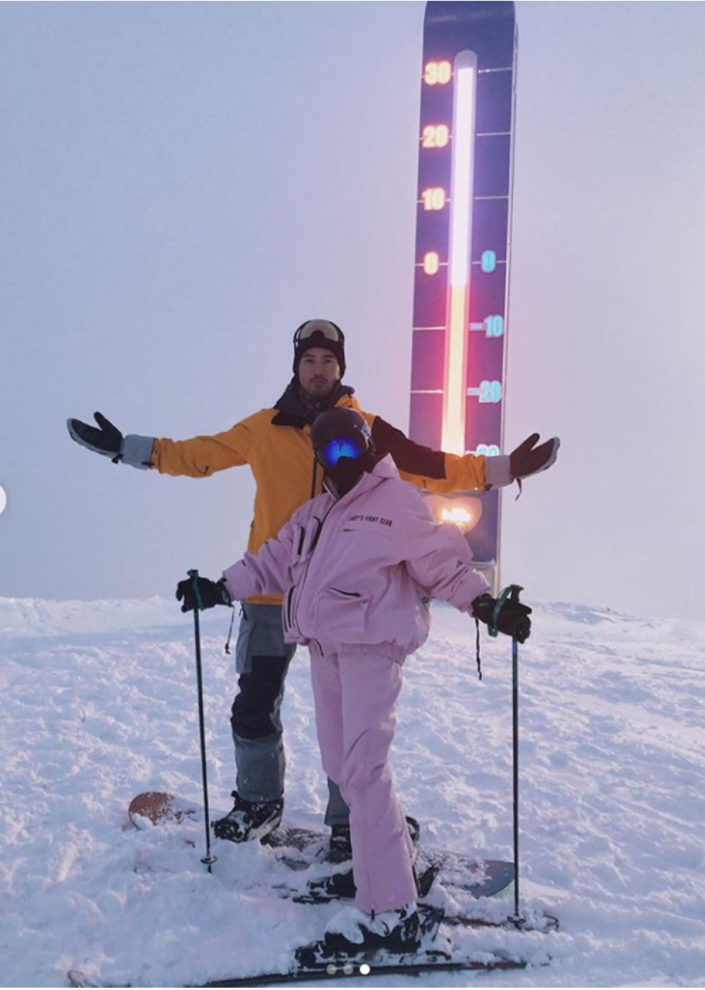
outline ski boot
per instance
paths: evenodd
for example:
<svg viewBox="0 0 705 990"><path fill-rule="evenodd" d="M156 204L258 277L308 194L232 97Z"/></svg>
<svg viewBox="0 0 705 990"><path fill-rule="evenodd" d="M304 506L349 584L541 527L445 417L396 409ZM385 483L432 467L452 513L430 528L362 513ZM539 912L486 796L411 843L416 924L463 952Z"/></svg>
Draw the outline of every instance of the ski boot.
<svg viewBox="0 0 705 990"><path fill-rule="evenodd" d="M324 935L325 946L333 953L343 953L348 954L375 949L383 949L389 952L403 954L416 952L420 945L420 931L419 916L414 902L399 909L386 911L371 915L364 912L353 906L344 908L327 924Z"/></svg>
<svg viewBox="0 0 705 990"><path fill-rule="evenodd" d="M331 900L355 898L356 890L352 868L345 871L335 872L326 877L308 882L306 892L295 896L294 900L300 903L325 903ZM341 825L332 826L332 833L327 861L337 864L346 862L352 858L352 846L350 845L349 854L345 855L345 843L350 841L349 827ZM421 870L413 869L419 897L427 896L440 869L440 864L423 862ZM416 854L418 850L420 827L416 819L407 816L406 821ZM334 858L333 849L336 839L336 852L341 858Z"/></svg>
<svg viewBox="0 0 705 990"><path fill-rule="evenodd" d="M417 961L435 963L449 960L452 947L448 939L439 929L445 913L442 908L423 905L418 908L412 903L399 910L385 912L372 916L351 907L343 910L328 924L324 939L300 947L295 954L297 975L303 976L307 973L326 973L332 976L339 968L345 975L352 975L356 965L372 964L376 966L405 965Z"/></svg>
<svg viewBox="0 0 705 990"><path fill-rule="evenodd" d="M283 811L283 799L257 803L246 800L233 791L234 805L232 810L224 817L212 823L216 837L237 843L258 840L262 840L280 825Z"/></svg>
<svg viewBox="0 0 705 990"><path fill-rule="evenodd" d="M293 900L298 903L322 904L335 900L354 899L356 892L356 887L352 870L344 870L319 879L308 881L305 892L293 894ZM441 870L441 863L433 861L424 861L423 868L419 870L417 861L413 868L415 882L419 899L428 896Z"/></svg>
<svg viewBox="0 0 705 990"><path fill-rule="evenodd" d="M349 825L333 825L331 829L331 833L328 853L326 857L327 861L336 864L342 863L352 859L352 849L351 834Z"/></svg>

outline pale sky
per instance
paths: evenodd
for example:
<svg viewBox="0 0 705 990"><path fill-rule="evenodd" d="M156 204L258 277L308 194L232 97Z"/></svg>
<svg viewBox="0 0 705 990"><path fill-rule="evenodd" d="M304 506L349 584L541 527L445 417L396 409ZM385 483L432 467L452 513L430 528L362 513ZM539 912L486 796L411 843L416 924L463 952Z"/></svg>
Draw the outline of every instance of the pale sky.
<svg viewBox="0 0 705 990"><path fill-rule="evenodd" d="M363 406L404 429L408 427L419 95L424 4L408 2L167 3L7 3L0 5L0 484L8 496L0 521L0 596L72 599L169 595L190 567L214 578L245 549L254 488L246 467L197 482L117 467L70 442L64 420L102 411L125 432L180 438L220 431L277 399L291 376L292 332L307 317L330 317L347 332L347 376ZM686 2L518 2L519 53L506 434L506 453L533 431L563 439L559 459L551 471L526 482L522 499L504 495L502 579L525 585L527 600L572 601L645 615L705 617L701 575L705 558L704 337L705 4Z"/></svg>

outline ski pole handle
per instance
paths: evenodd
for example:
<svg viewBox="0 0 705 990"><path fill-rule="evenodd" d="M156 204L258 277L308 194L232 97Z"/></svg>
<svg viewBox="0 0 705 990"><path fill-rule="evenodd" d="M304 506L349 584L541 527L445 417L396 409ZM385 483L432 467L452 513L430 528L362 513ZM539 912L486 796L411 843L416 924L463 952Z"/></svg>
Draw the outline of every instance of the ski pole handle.
<svg viewBox="0 0 705 990"><path fill-rule="evenodd" d="M195 568L187 572L192 581L194 593L196 599L197 607L194 611L204 610L204 605L199 584L199 572Z"/></svg>
<svg viewBox="0 0 705 990"><path fill-rule="evenodd" d="M516 584L511 584L509 587L509 598L511 602L519 603L519 597L520 593L524 590L523 586L520 586Z"/></svg>

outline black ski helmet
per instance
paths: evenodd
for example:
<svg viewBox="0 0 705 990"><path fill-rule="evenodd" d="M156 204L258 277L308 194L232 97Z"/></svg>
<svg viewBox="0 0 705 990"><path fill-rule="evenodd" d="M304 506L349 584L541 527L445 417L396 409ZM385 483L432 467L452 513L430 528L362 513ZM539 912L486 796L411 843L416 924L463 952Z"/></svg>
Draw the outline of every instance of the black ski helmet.
<svg viewBox="0 0 705 990"><path fill-rule="evenodd" d="M342 459L359 460L372 451L373 447L371 431L365 419L354 409L347 407L335 407L318 414L311 427L313 449L316 457L327 473L336 468Z"/></svg>
<svg viewBox="0 0 705 990"><path fill-rule="evenodd" d="M323 466L324 474L329 491L340 499L355 487L365 472L371 471L379 458L376 454L370 428L362 416L353 409L346 407L335 407L321 413L312 423L312 442L317 461Z"/></svg>

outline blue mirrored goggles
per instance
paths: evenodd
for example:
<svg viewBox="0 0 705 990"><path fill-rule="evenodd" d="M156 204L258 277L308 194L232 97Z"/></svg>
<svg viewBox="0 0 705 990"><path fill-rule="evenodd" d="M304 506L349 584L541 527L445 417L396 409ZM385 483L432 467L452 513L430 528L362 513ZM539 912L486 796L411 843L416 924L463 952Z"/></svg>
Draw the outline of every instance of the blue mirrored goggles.
<svg viewBox="0 0 705 990"><path fill-rule="evenodd" d="M317 458L324 467L330 468L335 467L342 458L356 459L362 456L368 448L362 436L354 435L349 437L342 437L329 440L315 452Z"/></svg>

